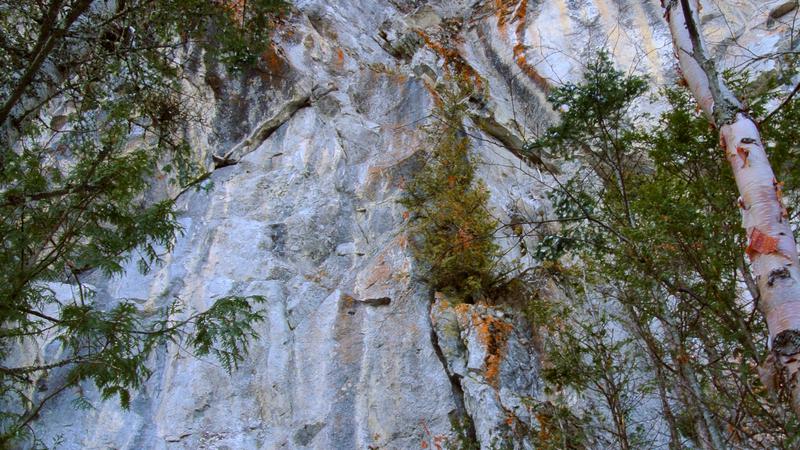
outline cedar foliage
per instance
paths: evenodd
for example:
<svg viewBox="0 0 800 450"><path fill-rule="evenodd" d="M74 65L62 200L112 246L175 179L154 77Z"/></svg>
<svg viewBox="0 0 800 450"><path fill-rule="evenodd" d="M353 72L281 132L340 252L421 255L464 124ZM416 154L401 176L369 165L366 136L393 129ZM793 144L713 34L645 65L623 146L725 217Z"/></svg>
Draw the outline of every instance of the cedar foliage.
<svg viewBox="0 0 800 450"><path fill-rule="evenodd" d="M103 399L117 396L122 406L128 408L132 393L152 374L146 363L154 350L170 342L183 342L198 355L213 354L231 371L245 355L247 340L256 335L254 327L264 316L253 307L264 298L225 297L200 314L186 311L178 299L157 299L162 307L145 315L135 303L125 300L110 304L94 296L84 280L94 272L105 276L121 274L125 263L136 258L144 272L159 262L160 255L171 250L179 228L172 200L148 201L146 195L154 178L165 178L182 187L200 173L183 133L199 116L185 87L190 76L185 70L191 55L197 50L237 71L249 66L267 44L272 22L287 5L283 0L237 2L196 0L120 0L113 3L87 0L0 1L0 244L0 448L15 444L40 447L29 427L47 401L74 390L79 395L76 406L88 406L77 387L88 381L97 386ZM54 341L62 347L57 356L25 362L18 349ZM57 283L70 283L75 294L70 298L56 296Z"/></svg>
<svg viewBox="0 0 800 450"><path fill-rule="evenodd" d="M556 186L551 195L554 213L563 226L542 239L537 254L553 267L563 263L570 267L559 274L563 286L575 300L549 337L547 363L543 372L553 398L560 398L564 407L575 407L564 398L581 398L575 413L587 421L592 441L630 449L666 441L670 448L713 446L714 441L739 448L794 448L798 443L797 424L781 403L758 380L758 367L766 353L765 326L759 314L753 314L756 300L746 287L750 274L743 259L744 234L741 228L732 176L714 130L709 128L688 92L678 87L661 92L670 107L655 120L639 113L635 121L630 106L645 99L646 80L617 71L606 54L602 54L586 68L583 82L557 88L549 99L563 111L561 121L536 143L579 165L579 170ZM795 179L797 100L791 101L761 127L779 179ZM636 412L636 406L647 399L661 407L660 415L648 417ZM778 94L774 92L750 101L756 114L763 114L765 100ZM746 89L746 83L740 79L732 85ZM787 192L791 204L797 192ZM645 377L630 377L637 372Z"/></svg>
<svg viewBox="0 0 800 450"><path fill-rule="evenodd" d="M481 181L475 179L475 166L469 155L470 143L462 127L469 90L459 89L454 92L445 92L436 111L437 122L427 130L432 146L425 154L425 165L406 186L406 195L400 202L411 211L410 233L415 257L421 264L429 285L434 289L444 292L453 300L472 303L486 296L501 282L494 270L499 259L499 248L492 238L498 224L487 209L489 193Z"/></svg>

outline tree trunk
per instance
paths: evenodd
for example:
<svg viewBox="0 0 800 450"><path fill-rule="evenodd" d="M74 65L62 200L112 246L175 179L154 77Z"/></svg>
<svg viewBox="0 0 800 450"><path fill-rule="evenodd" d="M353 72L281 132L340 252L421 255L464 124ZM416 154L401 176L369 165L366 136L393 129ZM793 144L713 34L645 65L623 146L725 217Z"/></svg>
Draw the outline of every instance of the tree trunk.
<svg viewBox="0 0 800 450"><path fill-rule="evenodd" d="M698 435L698 445L707 450L719 450L724 449L722 434L713 412L709 409L705 394L698 380L694 369L689 362L689 357L677 328L672 317L667 311L659 320L664 330L664 337L668 344L676 367L679 380L677 384L678 389L682 391L683 403L686 408L693 412L696 417L695 425Z"/></svg>
<svg viewBox="0 0 800 450"><path fill-rule="evenodd" d="M797 380L800 363L800 275L796 245L781 197L782 184L777 181L771 168L756 124L721 79L712 60L708 58L698 26L699 0L662 0L666 13L681 71L691 91L711 123L720 130L720 143L731 166L740 195L739 205L742 210L743 225L748 235L747 252L759 291L758 309L764 314L769 330L769 346L775 357L776 364L791 394L792 406L796 414L800 415L800 387Z"/></svg>
<svg viewBox="0 0 800 450"><path fill-rule="evenodd" d="M660 355L661 351L660 342L651 332L648 324L642 320L642 316L634 307L627 303L623 303L626 313L630 316L633 332L645 343L644 348L653 368L663 415L668 427L670 436L669 447L670 450L680 450L682 446L676 418L672 410L668 396L669 386L668 374L664 371L664 363Z"/></svg>

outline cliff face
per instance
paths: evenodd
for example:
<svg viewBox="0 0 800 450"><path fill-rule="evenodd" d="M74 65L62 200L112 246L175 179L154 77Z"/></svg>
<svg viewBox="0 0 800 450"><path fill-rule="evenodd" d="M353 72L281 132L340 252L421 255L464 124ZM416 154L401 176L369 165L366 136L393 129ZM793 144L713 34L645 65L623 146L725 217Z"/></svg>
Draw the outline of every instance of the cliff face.
<svg viewBox="0 0 800 450"><path fill-rule="evenodd" d="M64 448L249 448L390 449L435 447L454 434L451 419L466 413L474 423L474 433L485 449L535 423L530 406L543 397L530 329L513 313L483 306L450 306L417 280L404 229L404 210L397 202L405 182L419 165L418 150L427 143L419 127L430 119L437 84L443 80L445 68L485 81L486 93L472 105L468 126L481 177L492 192L492 208L502 220L517 214L532 220L542 214L552 160L520 160L520 147L554 119L543 97L548 85L579 78L582 63L600 48L610 49L620 67L650 74L659 83L674 79L672 50L658 0L613 0L296 0L293 12L275 31L274 43L253 70L233 80L198 54L188 68L197 74L197 94L208 121L191 131L200 156L211 165L211 155L229 155L239 163L215 170L204 190L185 193L178 204L184 233L162 267L143 277L132 267L124 278L94 281L101 302L136 298L145 310L177 296L189 310L202 310L224 295L264 295L267 320L259 329L261 338L251 344L249 358L231 377L213 362L191 356L177 346L166 348L152 364L157 370L126 412L113 401L94 401L92 410L76 411L65 395L41 413L37 431L46 441L61 434ZM778 48L785 43L764 24L771 7L783 2L738 1L723 16L709 5L704 19L708 33L720 37L718 51L740 48ZM758 41L731 40L731 33L753 39ZM97 399L90 385L82 393ZM516 249L508 256L527 258Z"/></svg>

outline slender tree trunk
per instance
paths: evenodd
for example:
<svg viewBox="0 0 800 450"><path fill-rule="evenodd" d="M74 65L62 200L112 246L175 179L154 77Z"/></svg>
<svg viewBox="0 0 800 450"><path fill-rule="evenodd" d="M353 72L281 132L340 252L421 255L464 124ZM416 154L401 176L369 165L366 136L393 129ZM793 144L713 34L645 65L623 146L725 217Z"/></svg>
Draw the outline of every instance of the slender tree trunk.
<svg viewBox="0 0 800 450"><path fill-rule="evenodd" d="M615 382L612 374L606 381L608 392L606 397L613 420L619 445L621 450L629 450L631 447L628 437L627 430L627 424L625 411L621 403L620 393L621 389Z"/></svg>
<svg viewBox="0 0 800 450"><path fill-rule="evenodd" d="M679 450L682 448L676 420L669 401L666 383L666 375L655 355L650 355L655 372L657 386L663 414L668 427L670 436L669 447L670 450Z"/></svg>
<svg viewBox="0 0 800 450"><path fill-rule="evenodd" d="M670 450L681 450L681 440L676 419L669 401L668 392L670 388L667 383L669 382L668 375L664 370L664 363L660 355L660 343L652 334L647 323L642 320L642 316L629 304L623 303L625 310L631 318L633 328L635 333L644 343L646 353L651 362L654 372L663 414L668 427L670 436L669 447Z"/></svg>
<svg viewBox="0 0 800 450"><path fill-rule="evenodd" d="M45 17L36 43L33 52L34 58L16 83L14 89L0 107L0 124L4 124L26 91L34 82L38 72L55 47L62 39L69 29L91 6L92 0L81 0L72 5L62 24L57 22L59 10L63 8L62 2L57 0L51 2Z"/></svg>
<svg viewBox="0 0 800 450"><path fill-rule="evenodd" d="M722 434L713 413L709 410L704 393L696 376L695 371L689 362L689 356L671 317L667 314L659 319L664 329L665 337L671 350L673 359L677 367L677 371L679 376L678 387L683 393L683 402L686 408L695 412L696 420L695 426L698 432L699 444L706 450L719 450L724 449Z"/></svg>
<svg viewBox="0 0 800 450"><path fill-rule="evenodd" d="M769 331L769 345L775 360L776 370L781 370L792 399L792 409L800 416L800 386L797 379L800 368L800 274L796 245L781 197L781 184L775 177L770 165L756 125L738 100L727 88L715 68L714 61L708 58L698 26L699 0L663 0L680 67L688 85L707 117L719 130L726 158L731 165L740 194L743 222L748 238L747 251L760 295L758 307L765 317Z"/></svg>

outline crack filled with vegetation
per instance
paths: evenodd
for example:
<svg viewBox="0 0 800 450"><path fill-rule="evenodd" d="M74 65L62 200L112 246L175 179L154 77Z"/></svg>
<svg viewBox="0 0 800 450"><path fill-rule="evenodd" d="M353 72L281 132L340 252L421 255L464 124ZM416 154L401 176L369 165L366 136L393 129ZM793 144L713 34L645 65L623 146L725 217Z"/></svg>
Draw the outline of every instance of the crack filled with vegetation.
<svg viewBox="0 0 800 450"><path fill-rule="evenodd" d="M476 179L474 162L470 160L470 142L462 126L469 94L462 89L441 94L442 102L435 112L436 122L426 130L430 141L430 150L424 152L424 165L418 173L406 186L406 196L400 201L410 212L409 232L415 257L428 284L435 290L443 292L453 301L471 303L492 295L493 291L504 284L504 278L495 271L500 257L499 247L493 239L498 223L487 208L489 193L481 181Z"/></svg>

